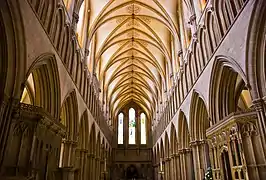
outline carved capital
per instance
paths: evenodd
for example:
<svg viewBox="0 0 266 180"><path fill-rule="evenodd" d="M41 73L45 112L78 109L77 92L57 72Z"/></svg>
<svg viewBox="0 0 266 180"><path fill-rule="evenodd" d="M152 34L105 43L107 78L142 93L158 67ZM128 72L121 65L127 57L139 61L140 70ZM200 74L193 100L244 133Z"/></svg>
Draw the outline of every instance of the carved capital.
<svg viewBox="0 0 266 180"><path fill-rule="evenodd" d="M191 141L190 144L192 146L199 146L203 144L206 144L207 143L206 140L194 140L196 141Z"/></svg>
<svg viewBox="0 0 266 180"><path fill-rule="evenodd" d="M73 14L73 19L75 23L78 23L79 19L79 14L75 12Z"/></svg>
<svg viewBox="0 0 266 180"><path fill-rule="evenodd" d="M253 106L256 110L257 111L262 111L263 110L264 100L262 99L256 99L254 100L253 101Z"/></svg>

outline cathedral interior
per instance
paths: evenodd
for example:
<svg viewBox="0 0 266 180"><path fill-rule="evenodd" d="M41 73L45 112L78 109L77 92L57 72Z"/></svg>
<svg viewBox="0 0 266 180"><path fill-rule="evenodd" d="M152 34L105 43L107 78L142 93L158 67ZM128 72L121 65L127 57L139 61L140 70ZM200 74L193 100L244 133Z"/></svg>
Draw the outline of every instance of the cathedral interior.
<svg viewBox="0 0 266 180"><path fill-rule="evenodd" d="M7 180L212 180L266 180L266 0L0 0L0 180Z"/></svg>

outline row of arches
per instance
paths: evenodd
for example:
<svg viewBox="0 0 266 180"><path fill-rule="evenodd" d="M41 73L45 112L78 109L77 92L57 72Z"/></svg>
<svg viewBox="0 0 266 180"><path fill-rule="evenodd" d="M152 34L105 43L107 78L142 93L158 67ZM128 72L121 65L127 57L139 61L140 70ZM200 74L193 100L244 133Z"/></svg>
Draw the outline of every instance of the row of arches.
<svg viewBox="0 0 266 180"><path fill-rule="evenodd" d="M212 173L214 179L226 179L263 178L263 168L254 173L251 169L244 169L251 164L257 164L261 163L261 156L265 162L265 152L263 149L263 136L258 135L263 132L259 130L259 117L252 101L249 87L247 86L246 79L242 72L232 61L228 61L224 59L217 59L214 63L210 81L209 103L207 105L206 101L197 90L192 93L190 103L189 114L185 115L183 111L179 109L178 118L174 119L165 132L157 141L153 149L154 155L154 161L157 166L155 170L155 176L158 176L158 172L163 169L165 174L165 179L202 179L211 167ZM252 153L253 159L249 159ZM164 167L160 168L162 162ZM250 143L257 146L250 146Z"/></svg>
<svg viewBox="0 0 266 180"><path fill-rule="evenodd" d="M118 109L109 107L111 102L108 100L107 91L100 87L102 83L99 84L97 78L92 78L91 74L96 66L97 62L93 63L94 57L90 52L96 53L91 48L96 44L91 36L91 44L87 44L86 33L89 29L90 13L90 2L84 1L65 1L58 6L58 8L54 7L55 2L31 1L32 5L40 18L41 19L46 19L45 22L42 22L54 45L58 51L70 73L73 77L78 85L82 94L86 97L86 79L95 79L96 97L100 88L102 89L100 97L102 104L100 102L97 106L103 106L103 109L111 119L115 119ZM186 47L181 50L172 49L181 53L172 59L179 59L181 67L182 63L182 71L178 72L179 67L172 68L168 68L169 74L175 70L175 78L178 89L183 89L179 94L181 101L185 96L208 62L207 59L209 59L232 24L239 13L246 3L246 1L239 1L225 1L221 2L211 1L199 1L191 3L189 2L183 3L187 6L188 15L187 19L192 22L189 35L185 35L177 38L179 39L185 36L189 36L187 41L191 42L189 47ZM156 98L148 103L158 103L152 106L150 118L156 120L153 126L157 126L158 121L168 105L168 100L171 95L171 87L174 83L167 90L168 93L164 93L164 90L160 90L161 96L166 102L160 103L161 101L156 102ZM196 20L191 16L196 13L200 25L196 29ZM71 38L73 34L82 29L81 35L73 38ZM82 47L79 46L79 37L83 36L83 40ZM100 26L100 24L90 23L96 27ZM68 12L70 18L64 15ZM185 82L186 86L180 86ZM198 15L196 9L200 10ZM181 31L185 27L180 27ZM89 59L89 64L85 61ZM116 101L120 98L114 98ZM89 70L83 71L84 68ZM94 30L90 35L94 34ZM112 115L111 111L115 111ZM172 64L176 64L174 61ZM203 11L205 7L207 8ZM63 31L63 33L58 34Z"/></svg>
<svg viewBox="0 0 266 180"><path fill-rule="evenodd" d="M248 1L244 1L240 2L236 1L229 1L231 2L224 1L220 2L216 1L208 1L206 8L203 13L194 37L190 45L189 50L185 54L183 68L178 74L176 80L176 85L173 91L171 91L169 100L167 102L160 112L152 119L155 119L155 132L156 138L158 138L175 113L178 108L183 102L203 72L210 62L210 60L214 58L213 54L214 55L221 44L224 40L228 32L233 25L236 20L238 16L245 7ZM237 4L237 13L233 15L231 8ZM229 15L231 20L226 27L225 19L229 19ZM226 59L231 57L218 56L217 59L224 58ZM222 6L224 11L220 11ZM235 60L227 60L232 62ZM242 77L244 72L241 72ZM171 111L167 110L171 108Z"/></svg>
<svg viewBox="0 0 266 180"><path fill-rule="evenodd" d="M29 69L27 76L27 80L23 82L24 88L21 94L18 117L14 118L11 123L11 127L8 138L7 149L14 149L7 152L3 162L4 174L8 176L14 176L25 175L29 173L29 168L35 169L31 175L35 177L39 177L46 176L52 179L56 179L55 171L57 167L66 168L70 167L75 169L75 178L84 179L88 170L92 171L92 179L100 176L101 172L100 170L104 171L104 162L109 164L111 151L109 144L89 114L88 110L85 110L81 117L79 117L79 111L77 95L75 90L70 91L62 101L61 98L61 85L59 81L59 77L57 63L55 57L51 54L44 54L37 58ZM95 173L91 169L97 165L99 172ZM33 119L28 113L36 114ZM54 131L52 127L56 126L59 128ZM58 134L57 131L64 132ZM45 127L41 126L44 122ZM28 146L25 150L24 146ZM84 165L90 163L90 165Z"/></svg>

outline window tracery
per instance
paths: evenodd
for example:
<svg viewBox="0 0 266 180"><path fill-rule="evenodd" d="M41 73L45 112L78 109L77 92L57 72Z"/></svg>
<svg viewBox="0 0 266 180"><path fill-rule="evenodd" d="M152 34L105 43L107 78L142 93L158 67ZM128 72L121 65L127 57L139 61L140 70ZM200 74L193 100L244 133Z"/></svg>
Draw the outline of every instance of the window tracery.
<svg viewBox="0 0 266 180"><path fill-rule="evenodd" d="M141 144L146 144L146 115L143 113L142 112L140 117L141 121Z"/></svg>
<svg viewBox="0 0 266 180"><path fill-rule="evenodd" d="M129 111L129 144L136 144L136 125L135 114L135 110L132 108L130 108Z"/></svg>
<svg viewBox="0 0 266 180"><path fill-rule="evenodd" d="M120 113L118 116L118 144L123 144L123 128L124 130L123 125L124 117L123 113Z"/></svg>

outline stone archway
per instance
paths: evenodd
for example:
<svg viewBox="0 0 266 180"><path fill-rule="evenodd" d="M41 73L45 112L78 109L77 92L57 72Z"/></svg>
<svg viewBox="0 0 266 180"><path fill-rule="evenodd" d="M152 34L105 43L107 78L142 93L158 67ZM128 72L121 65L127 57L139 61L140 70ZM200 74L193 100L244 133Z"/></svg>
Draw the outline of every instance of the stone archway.
<svg viewBox="0 0 266 180"><path fill-rule="evenodd" d="M139 175L137 167L134 165L132 164L128 166L126 170L126 179L130 180L133 179L138 179L139 177Z"/></svg>
<svg viewBox="0 0 266 180"><path fill-rule="evenodd" d="M221 160L222 171L224 180L232 180L232 175L230 163L228 150L227 149L223 149L221 152L220 156Z"/></svg>

